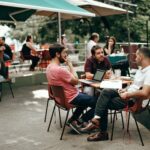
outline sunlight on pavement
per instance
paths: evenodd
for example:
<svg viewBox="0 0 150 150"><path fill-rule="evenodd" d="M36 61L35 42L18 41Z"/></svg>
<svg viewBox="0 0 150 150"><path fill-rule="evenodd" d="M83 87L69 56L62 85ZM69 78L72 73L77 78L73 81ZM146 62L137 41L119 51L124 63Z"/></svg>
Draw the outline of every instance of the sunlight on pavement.
<svg viewBox="0 0 150 150"><path fill-rule="evenodd" d="M34 98L48 98L48 91L44 89L40 90L38 90L32 91L32 92L34 96Z"/></svg>

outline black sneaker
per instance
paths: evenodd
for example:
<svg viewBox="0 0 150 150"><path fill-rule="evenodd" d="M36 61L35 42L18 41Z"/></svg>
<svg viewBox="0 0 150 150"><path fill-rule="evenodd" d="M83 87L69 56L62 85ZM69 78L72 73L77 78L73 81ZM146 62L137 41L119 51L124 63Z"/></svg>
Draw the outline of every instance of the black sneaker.
<svg viewBox="0 0 150 150"><path fill-rule="evenodd" d="M76 126L76 121L74 121L69 124L69 125L76 133L81 134L77 125Z"/></svg>

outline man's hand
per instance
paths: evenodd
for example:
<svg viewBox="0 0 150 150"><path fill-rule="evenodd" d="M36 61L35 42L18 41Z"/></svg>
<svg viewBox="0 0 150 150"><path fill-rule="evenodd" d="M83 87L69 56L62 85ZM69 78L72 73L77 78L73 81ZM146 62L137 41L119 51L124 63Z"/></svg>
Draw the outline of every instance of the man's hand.
<svg viewBox="0 0 150 150"><path fill-rule="evenodd" d="M68 57L63 60L65 60L65 64L70 67L73 67L72 62L71 62L69 58L68 60Z"/></svg>
<svg viewBox="0 0 150 150"><path fill-rule="evenodd" d="M5 46L0 46L0 51L4 51L6 49Z"/></svg>
<svg viewBox="0 0 150 150"><path fill-rule="evenodd" d="M127 89L119 89L118 92L119 94L123 93L127 91Z"/></svg>
<svg viewBox="0 0 150 150"><path fill-rule="evenodd" d="M128 92L123 92L125 93L120 93L120 97L124 100L128 100L129 99L128 94Z"/></svg>
<svg viewBox="0 0 150 150"><path fill-rule="evenodd" d="M110 79L112 75L112 71L110 70L108 70L105 75L104 78L106 79Z"/></svg>

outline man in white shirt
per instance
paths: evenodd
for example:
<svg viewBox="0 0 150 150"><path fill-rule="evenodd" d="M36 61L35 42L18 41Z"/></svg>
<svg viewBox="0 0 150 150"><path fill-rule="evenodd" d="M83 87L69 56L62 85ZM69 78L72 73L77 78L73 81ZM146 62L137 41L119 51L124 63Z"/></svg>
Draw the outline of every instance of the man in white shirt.
<svg viewBox="0 0 150 150"><path fill-rule="evenodd" d="M86 58L89 58L91 55L91 50L93 46L97 45L97 44L99 40L99 34L97 33L92 33L92 34L88 43L87 44Z"/></svg>
<svg viewBox="0 0 150 150"><path fill-rule="evenodd" d="M146 48L141 48L137 50L136 55L136 62L138 66L141 66L141 69L138 70L135 76L135 78L132 84L127 88L120 91L115 90L111 89L103 89L97 101L96 107L95 110L95 115L91 122L86 128L82 128L83 132L85 130L89 130L91 129L93 125L98 126L99 126L100 130L101 131L97 133L88 137L87 140L90 141L101 141L108 140L107 125L108 124L107 119L108 113L108 109L116 109L114 110L122 109L128 106L128 107L137 106L136 109L137 110L141 108L142 101L150 98L150 76L149 78L150 72L150 49ZM130 99L131 97L133 100L132 102Z"/></svg>

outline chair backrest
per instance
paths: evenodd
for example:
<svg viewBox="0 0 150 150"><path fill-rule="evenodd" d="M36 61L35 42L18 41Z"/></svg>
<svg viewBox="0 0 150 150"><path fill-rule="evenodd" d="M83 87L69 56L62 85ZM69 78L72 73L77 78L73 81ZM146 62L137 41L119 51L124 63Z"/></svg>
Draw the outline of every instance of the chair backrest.
<svg viewBox="0 0 150 150"><path fill-rule="evenodd" d="M75 107L73 105L69 104L67 100L66 99L63 87L61 86L50 85L51 93L52 91L52 96L53 96L55 101L57 105L60 105L58 106L64 109L69 109Z"/></svg>
<svg viewBox="0 0 150 150"><path fill-rule="evenodd" d="M131 107L130 106L130 111L135 112L136 112L140 110L145 108L146 107L149 106L150 100L150 99L149 99L145 107L144 108L142 106L143 101L142 100L136 101L135 100L135 104Z"/></svg>
<svg viewBox="0 0 150 150"><path fill-rule="evenodd" d="M48 91L49 99L54 99L54 97L52 93L51 87L52 86L48 85Z"/></svg>

